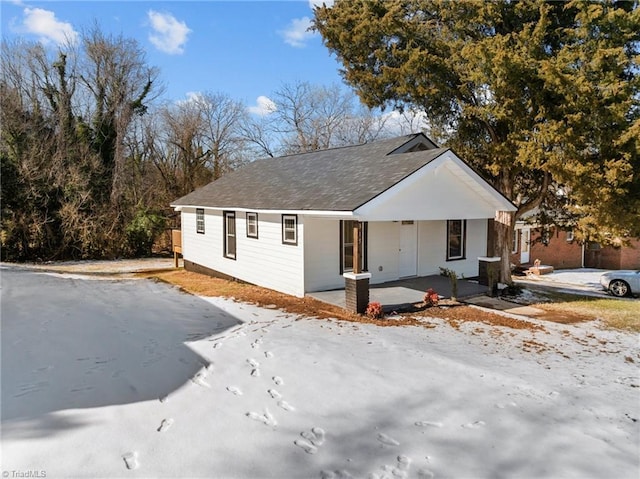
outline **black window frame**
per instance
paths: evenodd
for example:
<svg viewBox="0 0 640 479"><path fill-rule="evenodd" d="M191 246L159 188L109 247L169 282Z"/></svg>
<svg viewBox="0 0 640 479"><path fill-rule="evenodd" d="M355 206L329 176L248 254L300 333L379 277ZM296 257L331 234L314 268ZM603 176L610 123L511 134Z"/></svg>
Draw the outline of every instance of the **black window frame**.
<svg viewBox="0 0 640 479"><path fill-rule="evenodd" d="M246 224L246 234L247 238L251 238L258 239L259 235L258 234L258 213L256 212L246 212L245 220ZM255 233L250 233L249 227L250 221L250 216L253 216L255 219Z"/></svg>
<svg viewBox="0 0 640 479"><path fill-rule="evenodd" d="M339 225L339 268L340 274L353 271L353 267L346 269L345 264L344 249L345 245L344 241L345 223L346 222L354 223L354 220L340 220ZM363 272L368 272L368 222L362 222L362 235L361 240L362 242L360 250L362 254L362 262L361 266Z"/></svg>
<svg viewBox="0 0 640 479"><path fill-rule="evenodd" d="M196 208L196 233L199 234L205 234L205 219L204 208Z"/></svg>
<svg viewBox="0 0 640 479"><path fill-rule="evenodd" d="M237 260L237 237L236 216L235 211L223 211L223 256L228 259ZM229 217L233 219L233 239L233 251L229 251L229 245L228 238L229 240L228 221Z"/></svg>
<svg viewBox="0 0 640 479"><path fill-rule="evenodd" d="M297 246L298 244L298 214L282 214L281 219L282 244ZM286 220L294 220L294 236L295 236L294 240L286 240Z"/></svg>
<svg viewBox="0 0 640 479"><path fill-rule="evenodd" d="M466 244L467 224L466 220L447 220L446 245L446 261L458 261L466 259ZM461 226L460 241L460 248L461 256L451 256L451 225L455 222L460 222Z"/></svg>

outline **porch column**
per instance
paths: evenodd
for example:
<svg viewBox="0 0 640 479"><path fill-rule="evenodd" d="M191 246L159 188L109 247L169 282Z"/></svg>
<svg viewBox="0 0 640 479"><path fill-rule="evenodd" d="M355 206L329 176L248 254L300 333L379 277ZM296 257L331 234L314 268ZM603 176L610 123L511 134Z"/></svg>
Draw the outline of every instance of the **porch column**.
<svg viewBox="0 0 640 479"><path fill-rule="evenodd" d="M344 273L345 283L345 296L347 309L355 312L361 314L365 312L369 302L369 282L371 277L370 273L361 273L360 249L362 242L362 222L355 222L353 233L353 272Z"/></svg>
<svg viewBox="0 0 640 479"><path fill-rule="evenodd" d="M357 274L363 272L361 271L360 256L360 252L362 223L358 221L354 222L353 237L353 273Z"/></svg>
<svg viewBox="0 0 640 479"><path fill-rule="evenodd" d="M371 277L371 273L353 273L350 272L342 274L345 280L345 290L346 308L351 311L361 314L365 312L369 303L369 281Z"/></svg>

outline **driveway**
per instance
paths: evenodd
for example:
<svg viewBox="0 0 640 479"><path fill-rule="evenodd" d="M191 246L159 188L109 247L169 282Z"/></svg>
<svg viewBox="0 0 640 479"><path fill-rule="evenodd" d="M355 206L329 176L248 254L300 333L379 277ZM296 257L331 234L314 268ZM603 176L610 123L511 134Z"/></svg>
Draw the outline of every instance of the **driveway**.
<svg viewBox="0 0 640 479"><path fill-rule="evenodd" d="M3 265L1 273L2 297L1 375L2 385L1 417L3 421L18 418L32 418L60 410L132 403L164 397L187 382L199 370L209 363L184 343L207 337L240 324L237 319L195 296L180 293L166 284L140 280L111 280L93 276L94 281L76 279L73 275L30 271ZM39 424L43 432L47 424Z"/></svg>

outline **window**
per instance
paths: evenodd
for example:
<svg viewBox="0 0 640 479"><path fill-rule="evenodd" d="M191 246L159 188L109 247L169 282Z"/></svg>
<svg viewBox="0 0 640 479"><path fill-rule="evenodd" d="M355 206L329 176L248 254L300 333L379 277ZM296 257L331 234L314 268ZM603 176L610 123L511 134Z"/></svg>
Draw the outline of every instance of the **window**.
<svg viewBox="0 0 640 479"><path fill-rule="evenodd" d="M292 215L282 214L282 244L288 244L297 245L297 215Z"/></svg>
<svg viewBox="0 0 640 479"><path fill-rule="evenodd" d="M254 238L258 238L258 213L251 213L247 212L246 215L246 233L247 237Z"/></svg>
<svg viewBox="0 0 640 479"><path fill-rule="evenodd" d="M235 212L225 211L223 215L224 217L224 256L231 259L236 259L236 233L235 216Z"/></svg>
<svg viewBox="0 0 640 479"><path fill-rule="evenodd" d="M447 220L447 260L453 260L464 259L465 257L466 220Z"/></svg>
<svg viewBox="0 0 640 479"><path fill-rule="evenodd" d="M518 242L520 230L518 229L514 229L514 231L512 253L517 253L518 251Z"/></svg>
<svg viewBox="0 0 640 479"><path fill-rule="evenodd" d="M200 208L196 209L196 230L198 234L204 234L205 232L204 210L204 209Z"/></svg>
<svg viewBox="0 0 640 479"><path fill-rule="evenodd" d="M566 240L567 242L571 242L574 241L574 234L573 230L568 230L566 233Z"/></svg>
<svg viewBox="0 0 640 479"><path fill-rule="evenodd" d="M354 232L355 221L349 220L340 221L340 273L353 271ZM368 229L368 223L364 222L362 226L359 249L361 271L368 271L367 259Z"/></svg>

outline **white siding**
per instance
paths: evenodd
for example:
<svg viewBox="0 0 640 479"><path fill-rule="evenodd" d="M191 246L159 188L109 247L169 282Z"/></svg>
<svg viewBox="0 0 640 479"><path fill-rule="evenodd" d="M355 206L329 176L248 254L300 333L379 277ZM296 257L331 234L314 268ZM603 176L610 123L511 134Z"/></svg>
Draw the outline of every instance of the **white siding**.
<svg viewBox="0 0 640 479"><path fill-rule="evenodd" d="M305 222L305 245L306 245L304 262L305 266L305 290L309 292L344 288L344 279L340 273L340 224L340 220L310 218L306 217Z"/></svg>
<svg viewBox="0 0 640 479"><path fill-rule="evenodd" d="M462 167L460 160L451 153L444 156L427 165L355 210L355 214L360 220L387 221L407 219L422 220L437 220L470 218L477 219L494 217L497 209L513 210L513 206L504 197L496 198L497 193L481 179L474 177L475 173Z"/></svg>
<svg viewBox="0 0 640 479"><path fill-rule="evenodd" d="M399 253L399 245L400 239L399 234L400 222L370 222L368 227L369 235L368 263L369 271L372 275L370 282L375 284L398 279Z"/></svg>
<svg viewBox="0 0 640 479"><path fill-rule="evenodd" d="M460 276L471 277L478 275L478 257L486 256L487 238L487 220L482 218L477 220L467 220L466 243L466 250L465 259L459 260L447 261L447 238L446 221L419 221L419 233L418 274L422 276L434 274L439 274L439 267L455 270Z"/></svg>
<svg viewBox="0 0 640 479"><path fill-rule="evenodd" d="M303 262L304 238L303 216L298 216L298 245L282 244L281 215L260 213L258 217L258 239L246 237L246 213L236 211L236 260L223 257L223 220L221 211L205 210L205 235L197 234L195 228L195 209L185 208L182 213L183 245L183 255L185 259L214 270L234 277L244 281L300 297L304 296L304 266Z"/></svg>
<svg viewBox="0 0 640 479"><path fill-rule="evenodd" d="M339 220L314 218L298 214L298 246L282 244L281 227L281 215L260 213L258 217L258 239L246 237L246 213L236 212L237 251L236 260L223 257L223 220L221 211L205 210L205 235L196 233L195 208L185 208L182 213L183 257L198 264L245 281L296 296L302 296L307 292L340 288L344 287L344 280L339 270L340 253ZM439 267L449 268L466 277L478 276L478 257L486 255L487 219L467 220L465 260L446 261L447 240L446 231L446 221L418 221L418 238L417 271L420 276L439 274ZM372 274L371 283L376 284L399 279L399 247L401 222L368 222L368 270Z"/></svg>

